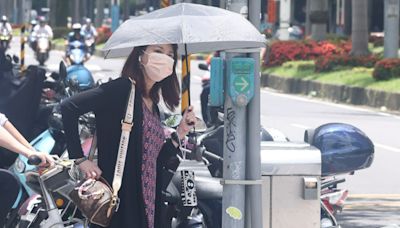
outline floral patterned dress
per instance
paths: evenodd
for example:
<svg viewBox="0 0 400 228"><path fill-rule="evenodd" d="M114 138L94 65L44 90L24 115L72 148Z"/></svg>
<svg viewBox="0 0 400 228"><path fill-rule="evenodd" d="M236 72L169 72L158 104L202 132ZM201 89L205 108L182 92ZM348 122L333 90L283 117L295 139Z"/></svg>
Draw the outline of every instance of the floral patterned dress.
<svg viewBox="0 0 400 228"><path fill-rule="evenodd" d="M143 143L142 168L141 166L142 174L142 186L145 209L146 214L149 228L153 228L154 226L155 203L156 185L156 178L157 158L162 147L164 142L165 137L163 129L159 117L155 112L153 113L148 109L146 105L143 100L142 106L143 108Z"/></svg>

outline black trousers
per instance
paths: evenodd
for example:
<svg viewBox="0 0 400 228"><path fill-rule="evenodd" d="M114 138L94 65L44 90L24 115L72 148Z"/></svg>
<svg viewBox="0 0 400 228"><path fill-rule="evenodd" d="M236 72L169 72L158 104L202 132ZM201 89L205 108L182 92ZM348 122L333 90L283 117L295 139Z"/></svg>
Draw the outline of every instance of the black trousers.
<svg viewBox="0 0 400 228"><path fill-rule="evenodd" d="M19 180L9 171L8 170L0 169L0 227L4 227L5 219L8 213L12 207L18 195L20 186Z"/></svg>

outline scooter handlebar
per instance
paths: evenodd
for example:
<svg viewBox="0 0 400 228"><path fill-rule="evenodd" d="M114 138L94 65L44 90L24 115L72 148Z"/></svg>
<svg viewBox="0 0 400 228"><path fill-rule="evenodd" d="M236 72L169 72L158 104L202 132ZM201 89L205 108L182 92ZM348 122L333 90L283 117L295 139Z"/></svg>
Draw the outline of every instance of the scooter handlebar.
<svg viewBox="0 0 400 228"><path fill-rule="evenodd" d="M37 166L38 165L42 162L41 158L35 155L33 155L28 158L28 163L29 165L33 165Z"/></svg>
<svg viewBox="0 0 400 228"><path fill-rule="evenodd" d="M204 157L210 160L218 161L219 162L223 162L223 158L210 152L206 151L203 152Z"/></svg>

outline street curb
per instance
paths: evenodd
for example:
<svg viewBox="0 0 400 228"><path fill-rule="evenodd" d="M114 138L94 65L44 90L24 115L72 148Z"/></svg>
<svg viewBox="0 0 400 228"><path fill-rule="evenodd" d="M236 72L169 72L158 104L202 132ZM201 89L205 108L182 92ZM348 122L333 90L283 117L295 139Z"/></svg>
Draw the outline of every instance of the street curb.
<svg viewBox="0 0 400 228"><path fill-rule="evenodd" d="M261 77L261 86L275 89L284 92L284 93L309 95L327 99L335 102L339 102L357 105L364 105L372 107L381 108L385 107L387 109L397 111L400 109L400 93L392 93L358 87L353 87L342 85L325 84L320 82L295 78L290 78L267 74L263 74Z"/></svg>

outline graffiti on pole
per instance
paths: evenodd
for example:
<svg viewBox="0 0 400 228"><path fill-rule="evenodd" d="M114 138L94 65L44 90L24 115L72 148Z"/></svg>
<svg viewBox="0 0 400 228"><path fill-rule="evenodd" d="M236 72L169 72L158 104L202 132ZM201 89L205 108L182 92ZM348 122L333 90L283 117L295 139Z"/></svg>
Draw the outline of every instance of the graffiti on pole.
<svg viewBox="0 0 400 228"><path fill-rule="evenodd" d="M227 110L227 127L226 131L227 131L226 137L227 135L226 142L226 146L228 150L229 151L233 153L236 149L235 143L236 135L236 114L235 110L231 107L230 106Z"/></svg>

